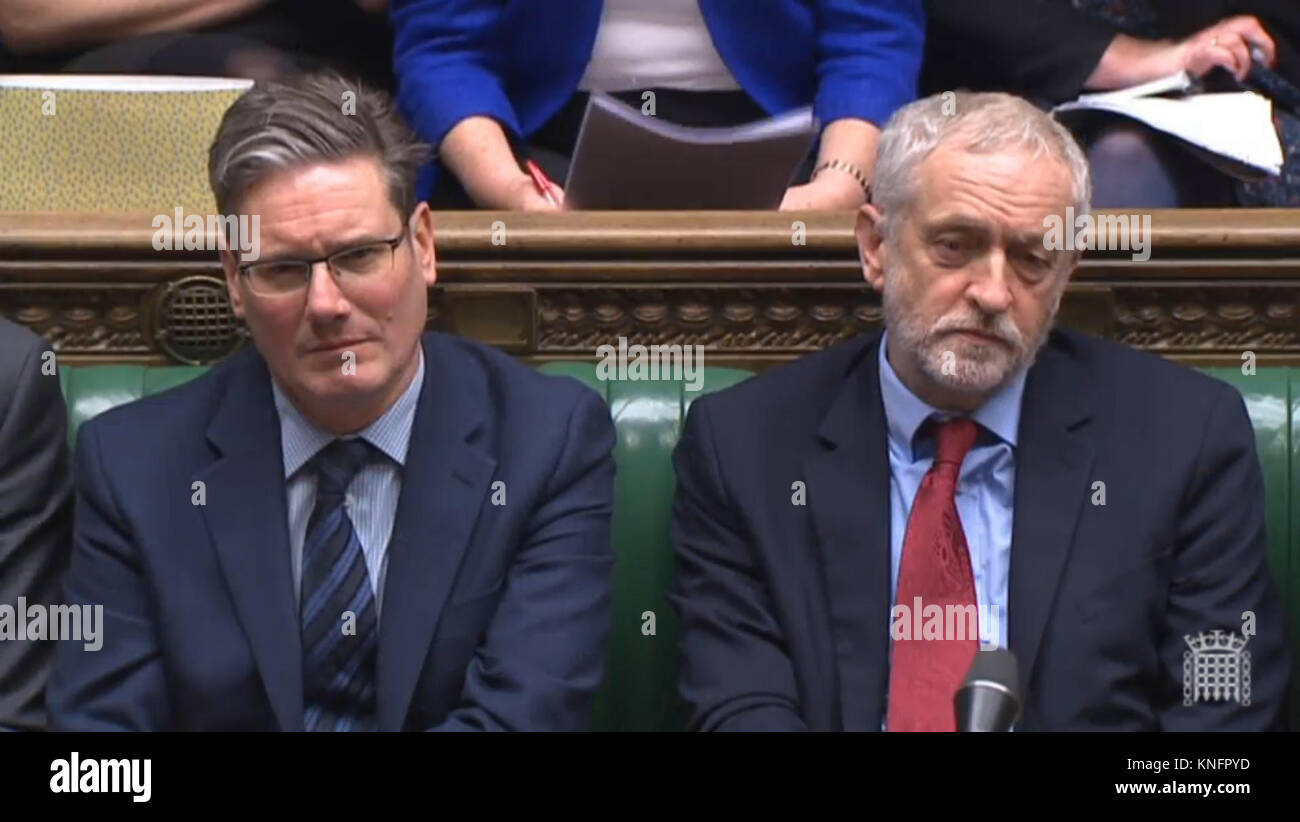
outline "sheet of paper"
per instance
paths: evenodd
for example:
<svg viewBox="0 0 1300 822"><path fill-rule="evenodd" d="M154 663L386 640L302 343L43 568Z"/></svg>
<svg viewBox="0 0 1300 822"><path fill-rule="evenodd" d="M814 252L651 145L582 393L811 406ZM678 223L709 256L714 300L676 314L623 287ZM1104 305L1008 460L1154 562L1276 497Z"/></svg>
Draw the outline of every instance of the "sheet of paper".
<svg viewBox="0 0 1300 822"><path fill-rule="evenodd" d="M1138 85L1118 90L1080 95L1079 101L1123 100L1165 94L1172 92L1183 92L1191 88L1192 84L1191 78L1185 70Z"/></svg>
<svg viewBox="0 0 1300 822"><path fill-rule="evenodd" d="M1284 161L1283 151L1272 117L1272 102L1252 91L1210 94L1196 94L1177 98L1141 97L1128 99L1111 97L1084 99L1058 106L1053 111L1058 114L1082 111L1105 111L1137 120L1154 129L1178 138L1198 148L1250 169L1273 175L1279 175Z"/></svg>
<svg viewBox="0 0 1300 822"><path fill-rule="evenodd" d="M670 123L604 94L592 93L584 118L565 185L566 206L578 209L776 209L819 132L810 106L755 123L725 128L693 128Z"/></svg>

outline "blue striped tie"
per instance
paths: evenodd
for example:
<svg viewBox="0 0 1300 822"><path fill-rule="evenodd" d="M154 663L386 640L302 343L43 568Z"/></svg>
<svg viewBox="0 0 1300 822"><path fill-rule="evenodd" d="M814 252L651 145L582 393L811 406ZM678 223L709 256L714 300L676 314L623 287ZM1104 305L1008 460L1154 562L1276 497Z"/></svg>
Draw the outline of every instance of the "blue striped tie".
<svg viewBox="0 0 1300 822"><path fill-rule="evenodd" d="M374 730L375 721L375 663L377 652L377 621L373 592L360 543L344 504L347 487L359 471L379 453L367 442L359 438L333 441L313 458L317 474L316 498L304 540L300 610L302 631L305 725L307 731Z"/></svg>

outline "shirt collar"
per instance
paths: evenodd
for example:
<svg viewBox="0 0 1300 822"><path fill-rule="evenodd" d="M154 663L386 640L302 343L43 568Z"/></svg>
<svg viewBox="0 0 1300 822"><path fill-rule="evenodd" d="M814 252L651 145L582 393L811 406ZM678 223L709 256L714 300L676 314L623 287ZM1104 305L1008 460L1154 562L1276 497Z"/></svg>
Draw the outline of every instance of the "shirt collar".
<svg viewBox="0 0 1300 822"><path fill-rule="evenodd" d="M888 426L891 447L912 460L916 458L913 449L916 433L924 422L932 416L947 418L954 415L949 412L943 412L927 404L906 387L893 369L886 356L888 339L887 332L882 337L879 349L879 369L881 393ZM969 416L984 428L1014 448L1016 444L1026 373L1023 368L1014 378L996 392Z"/></svg>
<svg viewBox="0 0 1300 822"><path fill-rule="evenodd" d="M415 414L425 375L424 360L422 347L417 347L418 362L417 371L410 384L394 404L372 423L355 435L369 442L399 465L404 465ZM309 422L272 377L274 401L280 421L284 475L286 479L292 476L323 448L337 437L321 430Z"/></svg>

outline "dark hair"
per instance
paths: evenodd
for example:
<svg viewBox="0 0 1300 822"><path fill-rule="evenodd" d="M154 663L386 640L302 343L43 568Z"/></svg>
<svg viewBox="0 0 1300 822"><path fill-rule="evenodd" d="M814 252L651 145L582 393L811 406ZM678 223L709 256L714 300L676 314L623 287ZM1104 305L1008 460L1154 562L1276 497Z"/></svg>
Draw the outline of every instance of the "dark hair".
<svg viewBox="0 0 1300 822"><path fill-rule="evenodd" d="M380 162L387 180L390 200L405 219L416 208L415 177L419 166L431 156L431 148L419 140L398 113L387 94L329 72L298 75L284 81L259 83L243 95L226 111L209 152L209 180L220 214L233 213L248 190L267 176L278 171L330 160L342 161L356 157L373 157Z"/></svg>

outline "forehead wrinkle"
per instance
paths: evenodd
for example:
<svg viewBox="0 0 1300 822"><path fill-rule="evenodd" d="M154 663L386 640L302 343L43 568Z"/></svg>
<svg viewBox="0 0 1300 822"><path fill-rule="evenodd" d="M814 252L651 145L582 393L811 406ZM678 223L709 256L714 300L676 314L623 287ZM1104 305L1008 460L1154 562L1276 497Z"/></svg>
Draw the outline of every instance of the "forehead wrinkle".
<svg viewBox="0 0 1300 822"><path fill-rule="evenodd" d="M274 176L249 194L248 200L259 201L263 244L273 254L280 254L280 250L317 253L345 248L355 240L371 238L385 233L391 220L391 206L377 169L348 162L324 164L290 171ZM342 166L353 166L341 175Z"/></svg>
<svg viewBox="0 0 1300 822"><path fill-rule="evenodd" d="M959 172L950 177L945 193L948 200L960 203L968 201L977 207L990 208L1004 216L1009 216L1012 211L1034 211L1045 208L1045 214L1054 211L1059 202L1065 201L1033 185L1025 185L1019 180L1001 180L998 175L982 175Z"/></svg>
<svg viewBox="0 0 1300 822"><path fill-rule="evenodd" d="M1048 159L1054 168L1048 180L1036 175L1012 175L1004 172L1006 155L999 155L994 163L962 162L955 157L978 158L984 156L961 152L936 152L923 164L920 203L923 213L928 206L944 209L937 217L924 220L929 226L958 216L966 221L1009 236L1042 238L1042 217L1061 210L1068 201L1069 182L1062 167Z"/></svg>

